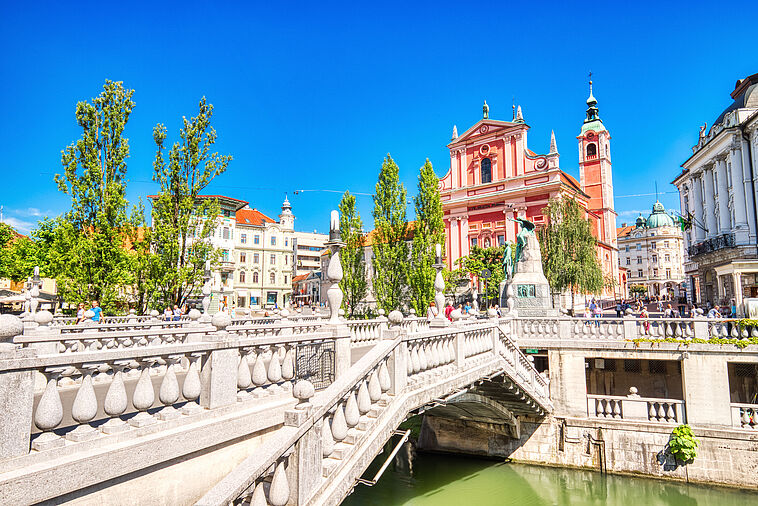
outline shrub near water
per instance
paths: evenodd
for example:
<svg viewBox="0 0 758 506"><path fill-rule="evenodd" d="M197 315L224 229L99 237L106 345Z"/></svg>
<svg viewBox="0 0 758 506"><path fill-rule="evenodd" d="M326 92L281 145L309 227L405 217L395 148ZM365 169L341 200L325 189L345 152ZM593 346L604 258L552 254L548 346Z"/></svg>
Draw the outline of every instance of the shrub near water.
<svg viewBox="0 0 758 506"><path fill-rule="evenodd" d="M684 424L675 428L672 432L669 442L669 452L678 460L686 463L694 460L697 455L697 449L699 442L695 437L689 425Z"/></svg>

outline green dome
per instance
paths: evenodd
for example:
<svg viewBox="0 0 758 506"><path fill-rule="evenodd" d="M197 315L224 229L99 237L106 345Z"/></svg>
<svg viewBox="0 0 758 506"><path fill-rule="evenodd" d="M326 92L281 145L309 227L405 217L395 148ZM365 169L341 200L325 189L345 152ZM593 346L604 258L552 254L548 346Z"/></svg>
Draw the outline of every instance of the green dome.
<svg viewBox="0 0 758 506"><path fill-rule="evenodd" d="M652 214L648 217L647 222L647 228L655 228L667 226L672 227L674 226L674 220L666 213L663 204L658 201L653 205L653 210Z"/></svg>
<svg viewBox="0 0 758 506"><path fill-rule="evenodd" d="M636 228L640 228L645 226L646 225L646 221L644 217L640 214L640 215L636 220L636 224L635 222Z"/></svg>

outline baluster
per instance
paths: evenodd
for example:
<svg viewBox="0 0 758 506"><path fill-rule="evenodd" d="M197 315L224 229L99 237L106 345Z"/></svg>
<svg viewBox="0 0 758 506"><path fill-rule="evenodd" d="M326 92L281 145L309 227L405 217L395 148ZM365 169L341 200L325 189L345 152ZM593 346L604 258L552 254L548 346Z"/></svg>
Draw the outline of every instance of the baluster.
<svg viewBox="0 0 758 506"><path fill-rule="evenodd" d="M159 392L159 399L164 406L158 413L158 418L163 421L180 417L180 412L176 410L172 405L178 401L180 395L180 391L175 371L175 365L183 357L180 355L170 355L165 358L166 366L166 371L162 380Z"/></svg>
<svg viewBox="0 0 758 506"><path fill-rule="evenodd" d="M63 409L58 389L58 378L66 368L47 368L42 371L46 378L47 382L45 390L40 400L34 415L34 423L43 433L36 437L32 443L32 449L41 451L63 446L65 443L63 439L51 431L61 423L63 416Z"/></svg>
<svg viewBox="0 0 758 506"><path fill-rule="evenodd" d="M129 429L129 425L120 418L120 415L124 413L128 406L128 399L123 379L123 370L130 362L130 360L123 360L119 361L115 361L110 365L113 372L113 378L106 394L104 402L104 412L111 417L106 423L100 426L100 430L106 434L110 434L122 432Z"/></svg>
<svg viewBox="0 0 758 506"><path fill-rule="evenodd" d="M332 421L331 426L332 436L335 441L340 442L346 438L348 430L343 409L341 403L338 403L335 410Z"/></svg>
<svg viewBox="0 0 758 506"><path fill-rule="evenodd" d="M345 412L345 421L349 429L356 426L359 422L360 414L358 408L355 392L351 391L349 395L346 403Z"/></svg>
<svg viewBox="0 0 758 506"><path fill-rule="evenodd" d="M369 396L372 403L376 403L381 397L381 389L376 368L370 375L368 386Z"/></svg>
<svg viewBox="0 0 758 506"><path fill-rule="evenodd" d="M387 364L386 360L381 363L379 370L379 381L382 393L386 393L390 389L391 385L391 379L388 371Z"/></svg>
<svg viewBox="0 0 758 506"><path fill-rule="evenodd" d="M603 412L603 407L602 400L600 399L595 399L595 416L602 417L604 413Z"/></svg>
<svg viewBox="0 0 758 506"><path fill-rule="evenodd" d="M666 403L666 419L669 421L675 421L675 414L671 403Z"/></svg>
<svg viewBox="0 0 758 506"><path fill-rule="evenodd" d="M203 409L197 401L201 392L201 384L198 363L203 353L194 353L187 356L189 363L188 370L183 383L182 392L182 396L188 401L182 409L182 413L186 415L190 415Z"/></svg>
<svg viewBox="0 0 758 506"><path fill-rule="evenodd" d="M656 418L656 411L654 405L654 403L649 402L648 405L648 414L649 420L654 421Z"/></svg>
<svg viewBox="0 0 758 506"><path fill-rule="evenodd" d="M260 397L264 392L262 386L268 381L266 368L263 356L264 354L264 350L258 347L256 354L256 359L253 367L252 376L252 380L257 388L252 392L256 397Z"/></svg>
<svg viewBox="0 0 758 506"><path fill-rule="evenodd" d="M660 402L656 402L655 404L656 408L656 420L659 421L663 421L665 418L665 412Z"/></svg>
<svg viewBox="0 0 758 506"><path fill-rule="evenodd" d="M154 359L150 358L140 359L142 369L132 399L132 404L140 412L129 420L129 424L135 427L141 427L156 423L156 419L146 411L153 405L155 398L155 394L153 385L150 376L150 369Z"/></svg>
<svg viewBox="0 0 758 506"><path fill-rule="evenodd" d="M282 378L281 364L278 351L278 347L270 349L272 353L267 372L267 378L272 383L270 390L272 394L278 392L281 388L278 384Z"/></svg>
<svg viewBox="0 0 758 506"><path fill-rule="evenodd" d="M418 351L419 344L417 340L412 346L411 359L412 364L413 368L413 374L418 374L421 370L421 362Z"/></svg>
<svg viewBox="0 0 758 506"><path fill-rule="evenodd" d="M322 422L322 454L323 458L329 457L333 452L335 443L332 435L332 431L329 420L329 416L325 416Z"/></svg>
<svg viewBox="0 0 758 506"><path fill-rule="evenodd" d="M283 460L280 460L276 467L269 491L269 496L268 501L271 506L286 506L289 500L290 492L290 488L288 483Z"/></svg>
<svg viewBox="0 0 758 506"><path fill-rule="evenodd" d="M240 349L240 356L237 374L237 386L240 390L237 395L237 399L241 401L242 400L249 396L249 395L246 391L252 383L252 376L248 360L248 356L250 352L249 349Z"/></svg>
<svg viewBox="0 0 758 506"><path fill-rule="evenodd" d="M371 406L371 399L369 395L368 388L366 381L361 381L358 391L358 395L357 399L358 403L358 409L360 414L363 415L367 414L370 410Z"/></svg>
<svg viewBox="0 0 758 506"><path fill-rule="evenodd" d="M419 352L418 352L420 371L422 372L427 370L428 366L427 353L426 355L425 345L419 340Z"/></svg>
<svg viewBox="0 0 758 506"><path fill-rule="evenodd" d="M410 376L414 371L413 372L412 352L411 345L407 345L405 350L406 356L406 368L407 376Z"/></svg>
<svg viewBox="0 0 758 506"><path fill-rule="evenodd" d="M293 347L291 346L286 347L286 352L282 364L281 373L282 371L282 378L287 381L291 381L295 376L295 363Z"/></svg>
<svg viewBox="0 0 758 506"><path fill-rule="evenodd" d="M614 403L613 414L613 418L622 418L621 405L621 401L615 399Z"/></svg>
<svg viewBox="0 0 758 506"><path fill-rule="evenodd" d="M93 385L92 374L99 366L98 364L83 364L78 368L82 373L82 379L72 407L72 418L80 424L80 425L66 435L66 439L77 442L93 439L99 435L99 431L89 424L95 417L97 413L98 405Z"/></svg>

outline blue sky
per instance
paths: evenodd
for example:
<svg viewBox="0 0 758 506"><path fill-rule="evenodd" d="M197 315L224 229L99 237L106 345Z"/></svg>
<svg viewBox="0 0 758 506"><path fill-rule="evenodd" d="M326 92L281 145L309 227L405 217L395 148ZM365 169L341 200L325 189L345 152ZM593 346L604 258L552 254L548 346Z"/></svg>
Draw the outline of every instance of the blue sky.
<svg viewBox="0 0 758 506"><path fill-rule="evenodd" d="M70 201L53 184L53 174L61 171L60 151L80 136L74 119L75 102L97 96L105 79L119 80L135 90L136 107L126 129L130 144L128 197L132 203L152 192L153 126L160 121L168 126L169 140L176 138L182 115L195 116L202 95L214 104L218 151L235 156L227 172L215 181L209 191L240 198L269 215L276 216L286 192L292 202L298 230L328 230L329 210L337 206L342 190L372 194L383 156L389 152L397 162L410 196L415 194L417 170L428 156L440 177L449 167L448 143L454 123L461 133L480 118L482 100L487 99L493 119L510 119L513 96L531 127L528 147L537 152L547 152L551 128L555 130L563 169L578 177L576 140L586 108L587 74L591 69L601 117L612 135L614 179L619 224L650 210L655 196L623 197L656 191L673 192L671 182L696 141L699 125L712 122L729 103L735 80L758 71L754 30L741 22L755 18L758 4L748 2L733 10L712 3L690 2L604 2L577 4L559 2L420 3L244 2L78 2L75 8L60 2L4 2L0 10L2 120L0 124L0 200L5 221L25 232L43 215L54 216L66 210ZM372 198L358 196L365 227L371 226ZM678 208L678 194L662 193L665 206Z"/></svg>

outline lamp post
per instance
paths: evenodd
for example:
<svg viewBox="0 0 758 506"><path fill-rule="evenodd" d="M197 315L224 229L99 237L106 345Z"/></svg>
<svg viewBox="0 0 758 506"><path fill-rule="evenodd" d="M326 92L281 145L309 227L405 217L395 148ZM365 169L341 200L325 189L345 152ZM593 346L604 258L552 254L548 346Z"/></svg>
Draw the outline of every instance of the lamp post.
<svg viewBox="0 0 758 506"><path fill-rule="evenodd" d="M444 278L443 280L442 272L444 265L442 262L442 251L441 246L439 243L435 245L435 264L432 266L437 270L434 283L435 295L435 304L438 308L437 315L430 323L430 326L435 327L444 327L450 324L444 314L445 297L443 292L445 287Z"/></svg>

